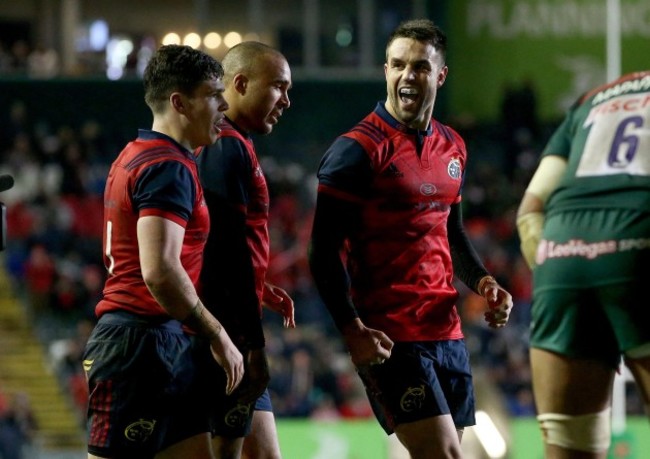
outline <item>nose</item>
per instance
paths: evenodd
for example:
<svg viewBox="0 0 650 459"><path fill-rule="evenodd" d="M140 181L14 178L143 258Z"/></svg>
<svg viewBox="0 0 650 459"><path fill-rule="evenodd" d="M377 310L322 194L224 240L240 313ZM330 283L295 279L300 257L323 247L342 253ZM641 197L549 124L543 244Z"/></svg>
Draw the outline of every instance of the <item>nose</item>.
<svg viewBox="0 0 650 459"><path fill-rule="evenodd" d="M415 79L416 72L415 72L414 68L410 66L406 66L404 70L404 73L403 78L408 80L412 80Z"/></svg>
<svg viewBox="0 0 650 459"><path fill-rule="evenodd" d="M284 91L281 100L281 104L282 104L284 108L289 108L291 104L290 101L289 97L288 92Z"/></svg>
<svg viewBox="0 0 650 459"><path fill-rule="evenodd" d="M225 98L223 97L221 97L220 103L218 108L220 112L224 112L228 110L229 106L229 105Z"/></svg>

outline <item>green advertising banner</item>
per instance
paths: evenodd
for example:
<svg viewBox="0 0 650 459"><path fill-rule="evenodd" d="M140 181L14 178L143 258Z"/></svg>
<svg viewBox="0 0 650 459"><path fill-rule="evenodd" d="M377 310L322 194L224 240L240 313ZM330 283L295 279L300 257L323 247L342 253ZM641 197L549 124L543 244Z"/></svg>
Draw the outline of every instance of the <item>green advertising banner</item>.
<svg viewBox="0 0 650 459"><path fill-rule="evenodd" d="M529 81L536 91L540 116L546 120L558 118L582 92L607 80L607 0L454 0L447 2L448 65L450 69L446 87L450 112L458 116L465 115L480 120L498 120L502 97L507 86L515 87ZM620 0L621 25L621 73L650 68L650 0Z"/></svg>

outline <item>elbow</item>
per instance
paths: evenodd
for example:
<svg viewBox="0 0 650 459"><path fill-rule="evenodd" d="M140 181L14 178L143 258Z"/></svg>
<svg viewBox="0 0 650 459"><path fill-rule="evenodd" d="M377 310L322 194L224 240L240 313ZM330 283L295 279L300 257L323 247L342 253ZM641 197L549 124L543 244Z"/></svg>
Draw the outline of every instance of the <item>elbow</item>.
<svg viewBox="0 0 650 459"><path fill-rule="evenodd" d="M164 289L169 282L173 270L168 266L167 266L162 263L156 266L146 267L142 267L142 277L145 284L155 297L158 292L165 290Z"/></svg>

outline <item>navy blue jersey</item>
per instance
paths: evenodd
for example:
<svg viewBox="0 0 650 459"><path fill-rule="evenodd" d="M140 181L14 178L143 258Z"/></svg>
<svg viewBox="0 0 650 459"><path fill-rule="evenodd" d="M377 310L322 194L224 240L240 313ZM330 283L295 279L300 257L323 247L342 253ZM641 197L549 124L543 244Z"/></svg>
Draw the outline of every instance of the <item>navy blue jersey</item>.
<svg viewBox="0 0 650 459"><path fill-rule="evenodd" d="M263 346L264 341L261 323L261 301L269 259L269 233L268 228L269 194L265 178L257 158L252 139L226 119L220 127L222 131L214 145L200 149L197 159L199 172L210 214L213 223L206 249L206 258L202 272L202 297L206 305L224 325L229 334L236 342L257 348Z"/></svg>

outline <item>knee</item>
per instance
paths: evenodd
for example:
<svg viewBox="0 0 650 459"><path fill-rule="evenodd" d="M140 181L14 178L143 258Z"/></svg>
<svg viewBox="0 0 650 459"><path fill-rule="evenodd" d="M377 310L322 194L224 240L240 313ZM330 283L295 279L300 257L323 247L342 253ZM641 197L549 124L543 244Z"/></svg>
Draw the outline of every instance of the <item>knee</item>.
<svg viewBox="0 0 650 459"><path fill-rule="evenodd" d="M609 408L600 412L576 416L556 413L543 413L537 416L545 443L579 451L594 452L606 451L609 447L611 440L611 409Z"/></svg>

